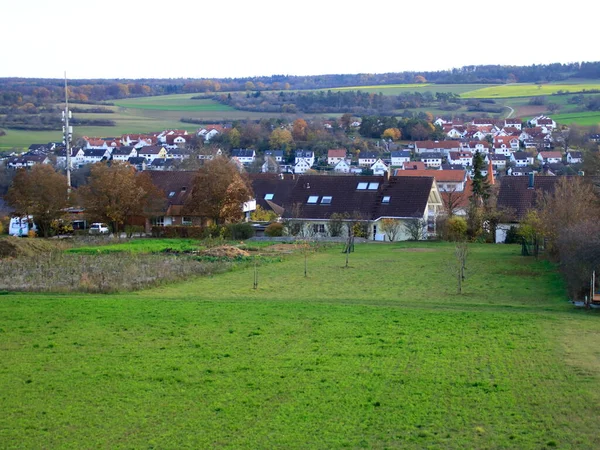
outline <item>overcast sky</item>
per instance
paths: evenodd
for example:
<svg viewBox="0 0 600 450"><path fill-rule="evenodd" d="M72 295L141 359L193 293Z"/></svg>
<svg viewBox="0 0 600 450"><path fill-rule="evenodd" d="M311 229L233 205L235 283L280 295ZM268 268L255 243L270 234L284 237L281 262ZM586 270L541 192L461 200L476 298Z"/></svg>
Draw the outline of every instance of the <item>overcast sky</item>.
<svg viewBox="0 0 600 450"><path fill-rule="evenodd" d="M596 35L597 9L594 2L575 0L561 3L506 0L502 2L483 2L475 0L437 1L368 1L306 0L302 1L234 0L220 2L196 0L143 1L117 0L0 0L2 44L0 77L28 77L61 78L66 70L68 78L220 78L279 74L296 75L375 73L450 69L467 65L493 64L526 65L555 62L600 61L600 46Z"/></svg>

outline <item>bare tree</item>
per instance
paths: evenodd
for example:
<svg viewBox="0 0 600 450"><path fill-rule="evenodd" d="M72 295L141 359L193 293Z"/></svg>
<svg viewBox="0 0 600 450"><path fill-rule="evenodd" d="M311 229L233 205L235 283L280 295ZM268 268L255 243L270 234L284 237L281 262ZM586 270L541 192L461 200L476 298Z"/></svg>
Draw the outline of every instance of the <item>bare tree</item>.
<svg viewBox="0 0 600 450"><path fill-rule="evenodd" d="M425 232L427 223L424 219L420 218L413 218L406 221L404 225L405 229L409 236L409 240L423 240L425 237Z"/></svg>
<svg viewBox="0 0 600 450"><path fill-rule="evenodd" d="M390 218L386 218L381 220L380 226L380 230L384 232L390 242L394 242L400 233L402 228L400 220Z"/></svg>
<svg viewBox="0 0 600 450"><path fill-rule="evenodd" d="M457 293L462 295L462 289L465 278L466 265L468 254L468 246L466 242L457 242L455 248L454 254L455 258L453 268L453 270L457 280Z"/></svg>

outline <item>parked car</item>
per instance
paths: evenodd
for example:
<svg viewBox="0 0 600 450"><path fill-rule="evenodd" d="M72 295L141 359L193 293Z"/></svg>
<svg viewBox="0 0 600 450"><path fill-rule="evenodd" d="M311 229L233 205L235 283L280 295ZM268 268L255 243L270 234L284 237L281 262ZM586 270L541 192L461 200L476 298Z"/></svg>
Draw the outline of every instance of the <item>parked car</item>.
<svg viewBox="0 0 600 450"><path fill-rule="evenodd" d="M92 223L89 229L89 234L109 234L110 231L108 225L104 223Z"/></svg>

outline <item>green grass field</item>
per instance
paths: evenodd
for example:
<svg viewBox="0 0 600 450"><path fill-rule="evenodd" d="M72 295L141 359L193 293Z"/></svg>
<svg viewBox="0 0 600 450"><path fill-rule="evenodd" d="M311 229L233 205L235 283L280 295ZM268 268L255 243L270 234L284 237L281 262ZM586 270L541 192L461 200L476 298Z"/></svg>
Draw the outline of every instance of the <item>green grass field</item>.
<svg viewBox="0 0 600 450"><path fill-rule="evenodd" d="M585 126L600 125L600 111L591 111L589 112L583 112L561 113L552 115L552 117L556 122L567 125L571 124L575 124Z"/></svg>
<svg viewBox="0 0 600 450"><path fill-rule="evenodd" d="M385 95L397 95L409 92L421 92L423 93L428 91L434 94L438 92L460 94L477 90L491 85L475 84L439 84L425 83L423 84L399 84L372 86L359 86L336 88L332 88L331 91L359 90L363 92L376 93L381 93Z"/></svg>
<svg viewBox="0 0 600 450"><path fill-rule="evenodd" d="M559 84L547 84L539 85L532 83L518 83L485 87L460 94L462 98L498 98L521 97L529 97L546 95L550 95L556 93L560 90L567 92L579 92L585 90L600 89L600 83L596 82L592 83L588 82L587 83Z"/></svg>
<svg viewBox="0 0 600 450"><path fill-rule="evenodd" d="M341 448L599 448L600 439L595 426L600 406L598 340L600 328L597 314L573 309L566 301L561 282L549 264L520 257L518 246L472 245L464 295L458 296L447 269L454 248L448 244L358 245L347 270L338 246L309 256L307 278L303 277L303 256L290 254L284 262L259 267L259 288L252 290L253 270L249 268L150 290L112 295L68 295L8 294L0 296L0 439L3 448Z"/></svg>

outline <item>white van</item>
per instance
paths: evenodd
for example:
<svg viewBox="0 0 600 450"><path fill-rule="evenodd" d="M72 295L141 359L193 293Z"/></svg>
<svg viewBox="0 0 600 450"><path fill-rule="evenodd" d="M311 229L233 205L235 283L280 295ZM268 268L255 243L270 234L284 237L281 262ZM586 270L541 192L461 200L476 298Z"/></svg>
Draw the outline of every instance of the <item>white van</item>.
<svg viewBox="0 0 600 450"><path fill-rule="evenodd" d="M29 216L27 217L12 217L10 220L8 234L14 236L27 236L30 230L30 225L32 225L32 229L37 232L37 228L33 222L33 216Z"/></svg>

